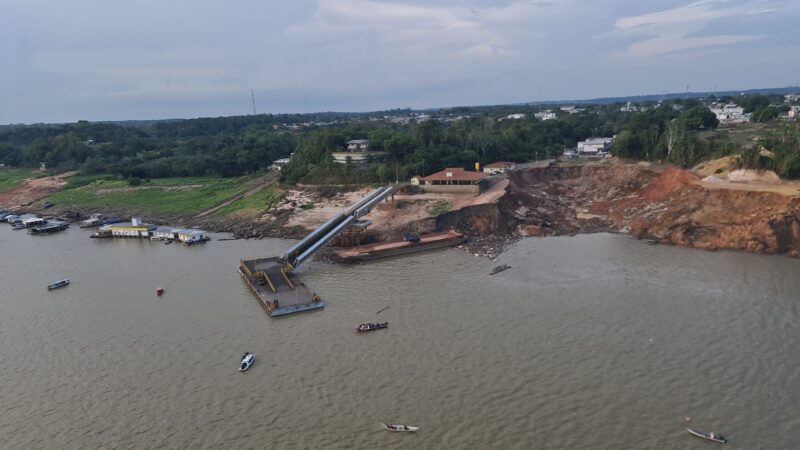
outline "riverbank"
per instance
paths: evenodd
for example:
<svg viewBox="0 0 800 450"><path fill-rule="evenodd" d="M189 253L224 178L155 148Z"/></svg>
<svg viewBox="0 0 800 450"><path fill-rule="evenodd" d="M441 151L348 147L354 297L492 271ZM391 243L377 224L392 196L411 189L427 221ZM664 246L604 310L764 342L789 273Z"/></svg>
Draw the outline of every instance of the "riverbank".
<svg viewBox="0 0 800 450"><path fill-rule="evenodd" d="M454 229L472 238L463 246L471 253L494 258L519 238L601 232L625 233L655 242L710 250L730 249L761 253L800 256L800 194L796 183L771 180L767 175L733 173L720 181L703 176L708 166L692 172L668 166L607 160L597 163L565 163L516 170L504 176L493 177L482 195L465 195L398 192L391 201L381 204L366 218L372 221L367 238L369 242L396 239L407 233L420 233ZM277 172L230 179L181 179L153 180L145 186L129 187L123 181L94 180L78 177L59 179L61 184L49 187L57 191L42 197L25 208L30 211L75 218L98 212L111 216L143 215L149 222L202 228L210 231L231 233L237 238L299 238L365 195L370 188L337 189L308 187L293 189L277 186ZM57 205L44 212L44 203L49 201Z"/></svg>
<svg viewBox="0 0 800 450"><path fill-rule="evenodd" d="M511 174L509 189L498 205L499 220L510 234L529 236L543 236L605 231L628 233L640 239L707 250L729 249L768 254L785 254L795 257L800 256L800 197L783 193L762 191L758 184L750 191L746 183L738 183L734 189L706 187L700 177L692 172L671 167L657 168L642 164L613 164L604 166L568 166L518 171Z"/></svg>

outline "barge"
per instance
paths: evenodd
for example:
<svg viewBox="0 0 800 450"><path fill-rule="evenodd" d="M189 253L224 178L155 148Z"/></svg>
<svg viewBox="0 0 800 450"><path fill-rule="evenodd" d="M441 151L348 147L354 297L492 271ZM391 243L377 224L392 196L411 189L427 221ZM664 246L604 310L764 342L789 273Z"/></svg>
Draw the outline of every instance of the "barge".
<svg viewBox="0 0 800 450"><path fill-rule="evenodd" d="M401 255L457 245L466 240L466 235L450 230L443 232L424 234L412 239L407 238L402 240L369 244L350 248L338 249L333 252L336 258L344 262L367 261L381 258Z"/></svg>
<svg viewBox="0 0 800 450"><path fill-rule="evenodd" d="M43 225L37 226L30 228L28 232L34 235L47 234L61 231L65 230L69 227L69 223L64 221L56 220L52 220L47 222Z"/></svg>
<svg viewBox="0 0 800 450"><path fill-rule="evenodd" d="M291 273L285 261L278 257L240 261L239 272L249 289L253 292L267 312L270 317L275 317L323 308L325 305L318 295L308 289L300 279Z"/></svg>

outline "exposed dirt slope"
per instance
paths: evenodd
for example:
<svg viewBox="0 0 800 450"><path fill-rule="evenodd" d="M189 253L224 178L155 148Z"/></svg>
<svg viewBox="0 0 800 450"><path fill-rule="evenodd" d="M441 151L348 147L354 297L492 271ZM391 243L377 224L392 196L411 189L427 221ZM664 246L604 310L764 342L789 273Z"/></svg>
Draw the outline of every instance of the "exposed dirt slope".
<svg viewBox="0 0 800 450"><path fill-rule="evenodd" d="M0 194L0 207L4 207L12 209L17 209L21 207L25 207L53 193L66 184L65 178L74 175L76 172L69 172L55 176L27 179L19 186L1 193Z"/></svg>
<svg viewBox="0 0 800 450"><path fill-rule="evenodd" d="M761 253L784 253L800 257L800 198L769 192L717 189L708 189L703 186L699 176L687 171L669 168L660 173L635 165L615 165L604 167L555 167L517 171L510 174L511 181L506 194L498 203L499 223L495 231L534 236L572 234L581 232L608 231L631 232L635 237L703 249L737 249ZM480 229L477 234L484 234L486 230Z"/></svg>

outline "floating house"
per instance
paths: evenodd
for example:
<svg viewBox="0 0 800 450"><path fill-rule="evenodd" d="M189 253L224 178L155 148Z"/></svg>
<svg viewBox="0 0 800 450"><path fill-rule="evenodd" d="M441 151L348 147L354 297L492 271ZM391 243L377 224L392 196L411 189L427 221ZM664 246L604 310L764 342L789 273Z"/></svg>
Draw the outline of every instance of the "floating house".
<svg viewBox="0 0 800 450"><path fill-rule="evenodd" d="M151 232L156 229L156 225L144 224L140 217L133 217L131 222L122 222L109 225L102 227L106 230L110 231L110 234L115 237L150 237Z"/></svg>
<svg viewBox="0 0 800 450"><path fill-rule="evenodd" d="M35 226L44 225L46 222L46 220L42 218L36 217L31 217L23 220L22 223L25 227L26 228L30 228Z"/></svg>
<svg viewBox="0 0 800 450"><path fill-rule="evenodd" d="M33 226L28 230L29 234L37 235L53 233L65 230L69 227L69 223L59 220L51 220L42 225Z"/></svg>
<svg viewBox="0 0 800 450"><path fill-rule="evenodd" d="M196 229L184 229L176 232L177 238L179 241L189 245L210 240L205 231Z"/></svg>
<svg viewBox="0 0 800 450"><path fill-rule="evenodd" d="M173 240L178 239L178 233L179 229L167 226L159 226L153 230L151 234L152 238L164 240Z"/></svg>

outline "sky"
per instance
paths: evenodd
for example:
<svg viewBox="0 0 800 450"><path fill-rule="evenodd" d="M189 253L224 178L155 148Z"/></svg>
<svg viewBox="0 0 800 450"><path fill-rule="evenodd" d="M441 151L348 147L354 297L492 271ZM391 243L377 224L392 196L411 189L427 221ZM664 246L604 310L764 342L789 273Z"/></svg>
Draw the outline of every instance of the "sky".
<svg viewBox="0 0 800 450"><path fill-rule="evenodd" d="M0 124L206 117L252 114L251 89L254 93L257 113L300 113L320 111L357 111L497 104L694 91L731 90L796 85L800 76L800 0L207 0L0 0Z"/></svg>

